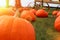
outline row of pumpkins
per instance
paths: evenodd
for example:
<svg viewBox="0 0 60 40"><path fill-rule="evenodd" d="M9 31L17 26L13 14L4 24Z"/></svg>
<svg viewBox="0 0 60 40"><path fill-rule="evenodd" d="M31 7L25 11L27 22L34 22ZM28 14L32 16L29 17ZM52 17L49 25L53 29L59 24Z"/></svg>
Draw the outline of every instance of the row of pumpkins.
<svg viewBox="0 0 60 40"><path fill-rule="evenodd" d="M38 10L26 8L21 8L17 9L13 7L9 7L11 8L0 8L0 40L36 40L36 36L34 27L33 26L29 21L35 21L36 20L36 16L46 18L44 17L48 17L48 13L43 9Z"/></svg>
<svg viewBox="0 0 60 40"><path fill-rule="evenodd" d="M12 7L10 8L2 8L4 9L0 8L0 16L4 15L8 15L12 16L17 15L21 18L27 19L29 21L35 21L36 20L36 16L39 17L44 18L48 17L48 12L47 12L43 9L36 10L36 9L23 8L21 8L17 9Z"/></svg>
<svg viewBox="0 0 60 40"><path fill-rule="evenodd" d="M17 9L13 7L9 7L11 8L0 8L0 40L36 40L35 36L36 38L35 34L35 30L33 26L29 21L35 21L36 20L36 16L39 17L44 18L48 17L48 12L43 9L36 10L36 9L23 8L19 8ZM60 23L60 16L58 16L56 20L54 26L56 27L54 28L58 30L56 31L60 31L60 25L59 27ZM53 12L52 14L54 15L59 14L59 10L58 12L54 11Z"/></svg>

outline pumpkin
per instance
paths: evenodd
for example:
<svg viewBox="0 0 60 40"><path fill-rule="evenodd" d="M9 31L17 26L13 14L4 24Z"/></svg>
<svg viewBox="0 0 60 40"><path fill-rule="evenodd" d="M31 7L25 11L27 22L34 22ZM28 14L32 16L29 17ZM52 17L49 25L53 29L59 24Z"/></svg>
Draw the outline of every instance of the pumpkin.
<svg viewBox="0 0 60 40"><path fill-rule="evenodd" d="M40 9L36 12L36 16L41 17L43 18L48 17L48 12L44 11L46 10Z"/></svg>
<svg viewBox="0 0 60 40"><path fill-rule="evenodd" d="M55 21L54 26L54 28L58 31L60 31L60 16L58 16Z"/></svg>
<svg viewBox="0 0 60 40"><path fill-rule="evenodd" d="M0 16L4 15L8 15L13 16L14 15L14 11L12 9L8 8L0 8Z"/></svg>
<svg viewBox="0 0 60 40"><path fill-rule="evenodd" d="M56 16L56 17L60 16L60 11L59 11Z"/></svg>
<svg viewBox="0 0 60 40"><path fill-rule="evenodd" d="M55 10L52 12L53 17L54 16L56 16L59 11Z"/></svg>
<svg viewBox="0 0 60 40"><path fill-rule="evenodd" d="M27 20L31 21L35 21L36 18L34 14L28 10L25 10L21 13L20 18L28 19Z"/></svg>
<svg viewBox="0 0 60 40"><path fill-rule="evenodd" d="M35 40L35 34L33 26L31 23L24 19L16 17L5 15L1 16L0 17L0 40Z"/></svg>
<svg viewBox="0 0 60 40"><path fill-rule="evenodd" d="M35 14L36 14L36 11L38 10L32 9L30 11Z"/></svg>

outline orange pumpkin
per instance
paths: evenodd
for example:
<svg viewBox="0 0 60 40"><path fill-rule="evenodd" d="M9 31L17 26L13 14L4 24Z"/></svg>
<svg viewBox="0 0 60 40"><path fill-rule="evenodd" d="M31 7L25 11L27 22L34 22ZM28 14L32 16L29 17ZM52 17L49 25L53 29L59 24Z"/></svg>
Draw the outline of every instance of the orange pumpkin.
<svg viewBox="0 0 60 40"><path fill-rule="evenodd" d="M56 16L56 17L60 16L60 11L59 11Z"/></svg>
<svg viewBox="0 0 60 40"><path fill-rule="evenodd" d="M44 17L48 17L48 12L44 11L46 10L40 9L36 12L36 16L44 18Z"/></svg>
<svg viewBox="0 0 60 40"><path fill-rule="evenodd" d="M8 8L0 8L0 16L3 15L8 15L13 16L14 15L14 11L12 9Z"/></svg>
<svg viewBox="0 0 60 40"><path fill-rule="evenodd" d="M36 11L38 10L32 9L30 11L35 14L36 14Z"/></svg>
<svg viewBox="0 0 60 40"><path fill-rule="evenodd" d="M34 29L31 23L24 19L16 17L11 16L7 16L3 15L5 16L0 16L0 40L35 40L35 34Z"/></svg>
<svg viewBox="0 0 60 40"><path fill-rule="evenodd" d="M34 14L28 10L24 10L21 14L20 17L26 19L30 21L35 21L36 18Z"/></svg>
<svg viewBox="0 0 60 40"><path fill-rule="evenodd" d="M52 12L53 17L54 16L56 16L59 11L55 10Z"/></svg>
<svg viewBox="0 0 60 40"><path fill-rule="evenodd" d="M55 21L54 26L57 31L60 31L60 16L58 16Z"/></svg>

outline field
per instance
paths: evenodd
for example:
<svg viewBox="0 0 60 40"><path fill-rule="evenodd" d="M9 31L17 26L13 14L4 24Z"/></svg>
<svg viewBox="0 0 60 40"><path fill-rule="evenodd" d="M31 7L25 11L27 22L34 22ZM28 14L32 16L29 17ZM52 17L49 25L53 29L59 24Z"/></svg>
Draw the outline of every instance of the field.
<svg viewBox="0 0 60 40"><path fill-rule="evenodd" d="M33 24L33 25L35 29L36 35L36 40L54 40L57 35L60 35L59 32L57 32L54 28L54 22L56 18L57 17L54 17L50 14L52 13L50 13L48 18L40 18L36 17L36 21L31 23Z"/></svg>

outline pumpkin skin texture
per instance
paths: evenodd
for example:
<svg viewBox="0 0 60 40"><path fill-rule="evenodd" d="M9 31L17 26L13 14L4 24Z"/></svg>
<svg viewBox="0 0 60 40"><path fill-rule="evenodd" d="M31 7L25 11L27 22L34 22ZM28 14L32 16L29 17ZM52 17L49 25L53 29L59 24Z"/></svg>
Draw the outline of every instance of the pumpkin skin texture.
<svg viewBox="0 0 60 40"><path fill-rule="evenodd" d="M34 29L31 23L26 20L25 20L21 18L9 16L1 16L0 19L0 31L1 29L0 34L0 40L35 40L35 34Z"/></svg>
<svg viewBox="0 0 60 40"><path fill-rule="evenodd" d="M36 19L35 15L33 14L35 13L33 13L28 10L25 10L21 13L20 18L23 18L29 21L35 21Z"/></svg>
<svg viewBox="0 0 60 40"><path fill-rule="evenodd" d="M0 16L5 15L13 16L14 14L13 10L9 8L0 8Z"/></svg>
<svg viewBox="0 0 60 40"><path fill-rule="evenodd" d="M59 11L53 11L52 14L54 16L56 16Z"/></svg>
<svg viewBox="0 0 60 40"><path fill-rule="evenodd" d="M56 17L60 16L60 11L59 11L56 16Z"/></svg>
<svg viewBox="0 0 60 40"><path fill-rule="evenodd" d="M60 32L60 16L58 17L57 17L54 24L54 28L58 31Z"/></svg>
<svg viewBox="0 0 60 40"><path fill-rule="evenodd" d="M36 14L36 11L38 10L32 9L30 11L35 14Z"/></svg>
<svg viewBox="0 0 60 40"><path fill-rule="evenodd" d="M18 8L19 12L21 12L25 10L29 10L31 8L25 8L27 7L23 8Z"/></svg>
<svg viewBox="0 0 60 40"><path fill-rule="evenodd" d="M41 9L36 12L36 16L43 18L48 17L48 14L45 10Z"/></svg>

